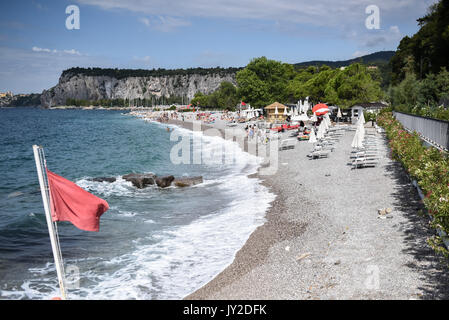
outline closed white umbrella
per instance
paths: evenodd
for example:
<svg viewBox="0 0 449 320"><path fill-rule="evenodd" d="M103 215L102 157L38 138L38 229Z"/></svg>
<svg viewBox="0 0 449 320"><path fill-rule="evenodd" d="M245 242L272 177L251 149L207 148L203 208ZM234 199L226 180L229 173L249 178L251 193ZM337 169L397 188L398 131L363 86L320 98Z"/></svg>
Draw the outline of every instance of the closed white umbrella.
<svg viewBox="0 0 449 320"><path fill-rule="evenodd" d="M354 148L363 148L364 130L364 129L363 125L360 125L358 126L351 145Z"/></svg>
<svg viewBox="0 0 449 320"><path fill-rule="evenodd" d="M319 126L317 134L317 139L323 139L324 137L324 130L325 132L324 124L322 121L321 124Z"/></svg>
<svg viewBox="0 0 449 320"><path fill-rule="evenodd" d="M362 112L360 117L359 118L358 122L362 122L360 123L365 124L365 120L363 112Z"/></svg>
<svg viewBox="0 0 449 320"><path fill-rule="evenodd" d="M312 118L310 120L313 122L317 122L318 119L317 118L315 114L313 114Z"/></svg>
<svg viewBox="0 0 449 320"><path fill-rule="evenodd" d="M338 108L337 117L338 118L342 118L342 114L340 108Z"/></svg>
<svg viewBox="0 0 449 320"><path fill-rule="evenodd" d="M326 132L329 128L329 126L327 121L325 117L324 116L322 123L325 130Z"/></svg>
<svg viewBox="0 0 449 320"><path fill-rule="evenodd" d="M279 114L278 109L278 107L276 106L274 114L277 115Z"/></svg>
<svg viewBox="0 0 449 320"><path fill-rule="evenodd" d="M312 127L311 132L309 136L309 141L307 142L312 143L316 143L317 141L315 133L313 128Z"/></svg>
<svg viewBox="0 0 449 320"><path fill-rule="evenodd" d="M356 131L353 139L351 145L352 148L360 148L359 145L360 138L359 140L360 133L360 129L359 131L358 127Z"/></svg>
<svg viewBox="0 0 449 320"><path fill-rule="evenodd" d="M287 110L287 108L284 108L283 116L284 115L288 115Z"/></svg>

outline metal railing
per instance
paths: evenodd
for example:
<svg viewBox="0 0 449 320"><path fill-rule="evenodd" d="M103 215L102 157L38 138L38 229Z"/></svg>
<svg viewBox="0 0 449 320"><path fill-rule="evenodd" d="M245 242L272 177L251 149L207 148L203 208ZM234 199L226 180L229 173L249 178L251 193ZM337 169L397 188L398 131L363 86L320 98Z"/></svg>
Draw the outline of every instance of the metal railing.
<svg viewBox="0 0 449 320"><path fill-rule="evenodd" d="M449 151L449 122L441 120L433 119L420 116L407 114L395 111L393 112L394 116L404 127L410 131L416 131L420 136L424 140L442 150Z"/></svg>

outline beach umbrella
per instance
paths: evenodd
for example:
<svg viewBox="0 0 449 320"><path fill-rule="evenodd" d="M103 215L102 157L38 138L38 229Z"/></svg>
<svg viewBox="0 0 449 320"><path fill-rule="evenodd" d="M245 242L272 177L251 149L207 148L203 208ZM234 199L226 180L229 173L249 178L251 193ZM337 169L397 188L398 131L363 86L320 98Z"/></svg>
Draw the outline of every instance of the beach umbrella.
<svg viewBox="0 0 449 320"><path fill-rule="evenodd" d="M283 116L284 115L288 115L287 110L287 108L284 108Z"/></svg>
<svg viewBox="0 0 449 320"><path fill-rule="evenodd" d="M362 112L360 117L359 118L358 122L363 123L361 124L365 124L365 122L366 122L364 117L364 113Z"/></svg>
<svg viewBox="0 0 449 320"><path fill-rule="evenodd" d="M365 130L363 124L359 124L357 127L356 132L351 145L354 148L363 148L363 141L365 134Z"/></svg>
<svg viewBox="0 0 449 320"><path fill-rule="evenodd" d="M309 136L309 141L307 142L312 143L316 143L317 141L314 129L312 127L311 132Z"/></svg>
<svg viewBox="0 0 449 320"><path fill-rule="evenodd" d="M307 112L308 111L310 107L309 102L309 97L306 97L306 98L303 104L303 112Z"/></svg>
<svg viewBox="0 0 449 320"><path fill-rule="evenodd" d="M337 117L338 118L342 118L342 114L340 108L338 108Z"/></svg>
<svg viewBox="0 0 449 320"><path fill-rule="evenodd" d="M329 128L329 126L326 118L324 116L322 123L325 130L326 132Z"/></svg>
<svg viewBox="0 0 449 320"><path fill-rule="evenodd" d="M321 103L316 105L312 108L312 112L318 116L323 115L329 112L329 107L325 104Z"/></svg>
<svg viewBox="0 0 449 320"><path fill-rule="evenodd" d="M274 114L277 115L279 114L278 109L278 107L276 106Z"/></svg>
<svg viewBox="0 0 449 320"><path fill-rule="evenodd" d="M325 119L328 126L328 127L331 126L331 122L330 117L328 113L327 112L324 116L324 120Z"/></svg>
<svg viewBox="0 0 449 320"><path fill-rule="evenodd" d="M318 129L317 135L317 139L323 139L324 137L324 133L325 129L324 126L324 122L321 122Z"/></svg>

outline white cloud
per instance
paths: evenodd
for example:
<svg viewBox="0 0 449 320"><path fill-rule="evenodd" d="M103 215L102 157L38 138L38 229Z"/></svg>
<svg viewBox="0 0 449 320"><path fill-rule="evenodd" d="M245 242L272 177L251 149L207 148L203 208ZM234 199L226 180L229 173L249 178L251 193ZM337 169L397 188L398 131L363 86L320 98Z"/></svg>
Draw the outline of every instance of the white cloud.
<svg viewBox="0 0 449 320"><path fill-rule="evenodd" d="M172 31L177 28L182 27L190 26L191 24L190 22L184 19L171 16L157 16L155 17L150 19L145 17L139 19L140 23L141 22L146 26L156 30L164 32L168 32Z"/></svg>
<svg viewBox="0 0 449 320"><path fill-rule="evenodd" d="M59 50L55 49L52 50L47 48L42 48L34 46L32 47L32 51L37 52L55 53L54 54L60 53L72 55L76 55L81 56L81 53L78 51L74 49L66 50L68 49L63 50Z"/></svg>
<svg viewBox="0 0 449 320"><path fill-rule="evenodd" d="M64 53L75 55L80 55L82 54L78 51L74 49L70 49L72 50L63 50Z"/></svg>
<svg viewBox="0 0 449 320"><path fill-rule="evenodd" d="M62 71L72 67L109 67L117 65L112 62L106 57L99 57L66 53L57 50L56 54L52 50L47 48L33 47L33 50L5 47L0 46L0 91L11 90L18 93L40 92L53 86L57 83ZM66 50L71 52L73 50Z"/></svg>
<svg viewBox="0 0 449 320"><path fill-rule="evenodd" d="M352 56L353 58L357 58L368 54L370 52L366 51L362 51L358 50L354 52Z"/></svg>
<svg viewBox="0 0 449 320"><path fill-rule="evenodd" d="M363 25L366 18L365 8L369 5L373 4L373 0L318 0L314 1L304 0L194 0L187 1L183 0L154 0L150 1L140 0L76 0L80 3L91 5L106 9L121 9L156 16L192 18L190 17L262 20L281 21L322 26ZM376 4L380 9L381 19L390 16L405 20L409 18L423 15L429 5L438 0L401 0L397 1L385 0L376 0Z"/></svg>
<svg viewBox="0 0 449 320"><path fill-rule="evenodd" d="M142 17L144 18L141 18L138 20L148 27L150 26L150 20L148 18Z"/></svg>
<svg viewBox="0 0 449 320"><path fill-rule="evenodd" d="M34 46L33 48L32 46L32 51L37 52L51 52L51 50L50 49L42 48L41 48Z"/></svg>

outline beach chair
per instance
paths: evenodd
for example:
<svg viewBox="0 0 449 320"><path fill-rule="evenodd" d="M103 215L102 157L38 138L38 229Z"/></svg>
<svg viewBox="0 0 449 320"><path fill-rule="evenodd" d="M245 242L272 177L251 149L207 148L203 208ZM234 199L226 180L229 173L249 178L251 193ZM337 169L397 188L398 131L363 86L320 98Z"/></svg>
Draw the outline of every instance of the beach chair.
<svg viewBox="0 0 449 320"><path fill-rule="evenodd" d="M282 140L280 144L279 149L280 150L294 149L296 144L296 140L294 139L284 139L286 140Z"/></svg>
<svg viewBox="0 0 449 320"><path fill-rule="evenodd" d="M309 157L313 158L311 159L328 158L329 156L331 151L329 150L321 150L317 151L314 151L309 154Z"/></svg>
<svg viewBox="0 0 449 320"><path fill-rule="evenodd" d="M352 163L352 167L353 169L357 168L366 167L376 167L379 162L379 158L377 157L359 157L361 158L356 158Z"/></svg>

